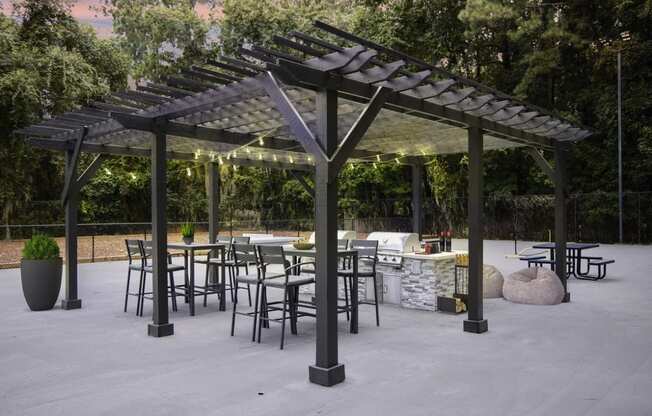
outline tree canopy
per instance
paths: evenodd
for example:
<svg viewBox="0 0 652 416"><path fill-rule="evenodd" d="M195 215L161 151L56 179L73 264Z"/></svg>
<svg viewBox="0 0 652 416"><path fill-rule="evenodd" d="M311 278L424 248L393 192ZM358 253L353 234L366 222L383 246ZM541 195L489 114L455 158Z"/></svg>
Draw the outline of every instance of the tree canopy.
<svg viewBox="0 0 652 416"><path fill-rule="evenodd" d="M652 109L652 27L652 1L609 0L597 2L586 0L551 2L539 0L270 0L262 3L255 0L212 1L215 13L208 21L197 14L193 0L105 0L101 10L113 17L115 37L107 40L98 39L92 29L71 18L66 0L16 0L15 17L0 16L0 128L3 136L0 157L3 181L0 197L6 222L12 209L30 198L54 199L60 180L45 172L61 165L60 157L30 149L9 133L46 115L59 113L126 86L127 77L157 79L221 53L236 54L242 44L271 44L274 35L297 29L311 33L314 19L324 20L541 106L555 110L562 116L596 129L597 135L573 147L570 166L571 192L615 191L617 178L616 55L622 53L623 70L624 182L627 191L652 191ZM238 217L256 213L262 219L311 217L313 203L295 179L283 172L252 168L223 169L223 208ZM89 220L148 220L149 201L141 195L148 192L148 161L116 158L106 164L111 174L101 171L84 193L82 213ZM340 183L340 209L346 216L404 216L410 208L403 203L410 194L408 170L403 166L355 164L342 171ZM485 153L486 193L501 195L518 195L551 192L551 183L521 149L511 149ZM428 198L451 216L458 215L453 199L466 194L466 157L462 155L435 156L427 166ZM203 169L189 162L171 162L169 191L172 217L203 220L205 213ZM616 206L606 205L600 208L614 213ZM620 35L626 30L631 38L626 43Z"/></svg>

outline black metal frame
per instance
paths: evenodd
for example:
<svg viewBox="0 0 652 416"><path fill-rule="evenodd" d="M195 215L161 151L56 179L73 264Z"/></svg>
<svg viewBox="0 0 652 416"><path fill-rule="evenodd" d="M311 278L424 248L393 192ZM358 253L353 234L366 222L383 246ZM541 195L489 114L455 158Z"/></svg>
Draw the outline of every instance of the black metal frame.
<svg viewBox="0 0 652 416"><path fill-rule="evenodd" d="M148 157L152 158L152 201L154 288L154 316L147 333L154 336L172 335L173 327L168 318L165 284L166 262L165 162L167 158L214 162L210 155L167 149L170 137L190 138L209 146L232 149L244 146L302 157L303 163L292 163L237 157L219 161L223 163L315 172L316 262L317 330L316 361L309 371L311 381L328 386L344 381L344 365L339 363L337 341L337 175L348 158L379 157L383 162L400 156L402 162L413 165L413 230L421 232L422 157L385 154L380 150L355 149L381 110L469 129L469 318L464 324L464 330L479 333L488 330L482 307L482 157L484 133L517 144L556 152L554 173L539 153L534 157L547 174L554 176L557 200L555 210L558 270L564 270L566 233L565 192L565 164L566 144L589 137L592 132L544 110L415 58L321 22L316 22L314 27L328 35L321 38L298 32L290 33L294 40L274 37L284 51L255 46L240 50L243 59L224 57L194 66L166 79L165 84L149 83L137 87L135 91L114 94L104 102L97 102L19 131L36 147L66 151L67 171L66 188L61 196L66 204L66 296L62 304L66 309L82 306L77 294L76 226L78 184L72 183L80 152ZM342 141L338 141L338 98L367 104ZM209 238L217 234L217 200L219 193L219 176L214 164L208 166ZM222 125L218 122L240 113L239 107L234 113L228 106L246 105L247 100L265 107L265 119L243 119L242 123ZM306 121L290 98L289 89L314 92L316 121ZM268 120L282 121L282 134L259 125ZM132 139L144 146L114 145L124 138ZM100 159L87 174L81 175L88 180ZM269 135L258 142L257 132ZM328 40L337 37L337 45Z"/></svg>

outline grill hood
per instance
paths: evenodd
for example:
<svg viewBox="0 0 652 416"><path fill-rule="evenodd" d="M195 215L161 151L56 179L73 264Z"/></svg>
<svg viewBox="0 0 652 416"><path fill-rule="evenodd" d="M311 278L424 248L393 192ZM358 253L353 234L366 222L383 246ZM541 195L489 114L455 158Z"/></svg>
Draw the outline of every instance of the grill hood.
<svg viewBox="0 0 652 416"><path fill-rule="evenodd" d="M391 252L403 254L404 253L414 253L420 249L420 244L418 234L414 233L386 232L373 232L368 235L367 240L378 240L378 252Z"/></svg>
<svg viewBox="0 0 652 416"><path fill-rule="evenodd" d="M337 234L337 238L339 239L346 240L354 240L358 237L355 231L345 230L338 230ZM315 243L315 232L313 232L310 236L308 241L311 243Z"/></svg>

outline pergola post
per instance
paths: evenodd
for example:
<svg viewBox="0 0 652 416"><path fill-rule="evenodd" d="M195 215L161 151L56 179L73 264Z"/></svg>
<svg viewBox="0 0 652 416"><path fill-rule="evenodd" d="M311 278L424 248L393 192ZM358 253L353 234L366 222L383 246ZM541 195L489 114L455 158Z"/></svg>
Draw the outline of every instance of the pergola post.
<svg viewBox="0 0 652 416"><path fill-rule="evenodd" d="M565 144L557 141L555 144L554 154L555 164L554 170L555 198L555 270L561 281L564 287L565 294L563 302L570 302L570 294L567 290L567 271L566 262L567 240L567 221L566 198L567 181L566 174L566 162L567 152Z"/></svg>
<svg viewBox="0 0 652 416"><path fill-rule="evenodd" d="M66 171L70 177L70 183L67 198L65 204L65 278L64 299L62 299L62 309L66 310L77 309L81 308L82 303L78 296L78 246L77 242L78 222L79 188L76 181L76 170L75 153L73 149L66 151L65 162Z"/></svg>
<svg viewBox="0 0 652 416"><path fill-rule="evenodd" d="M169 322L167 274L167 228L166 205L167 201L166 194L166 137L165 133L157 131L152 138L151 145L151 175L152 219L152 271L153 291L152 295L153 301L153 322L148 325L148 335L156 337L168 336L174 334L173 324Z"/></svg>
<svg viewBox="0 0 652 416"><path fill-rule="evenodd" d="M338 287L337 266L338 262L337 235L337 175L330 172L331 164L327 159L316 158L315 191L315 218L316 270L315 274L316 316L316 364L309 367L309 378L311 382L330 387L345 380L345 365L338 362L337 304L338 300ZM326 155L332 155L337 147L337 92L325 89L317 92L316 101L317 130L315 136Z"/></svg>
<svg viewBox="0 0 652 416"><path fill-rule="evenodd" d="M463 328L465 332L482 333L488 331L488 322L483 317L483 162L482 158L483 148L483 131L478 125L470 125L468 131L469 175L468 179L469 185L468 194L468 226L469 230L468 245L469 253L468 276L468 319L464 321Z"/></svg>
<svg viewBox="0 0 652 416"><path fill-rule="evenodd" d="M423 222L422 203L423 181L423 165L420 163L416 163L411 166L412 178L412 207L413 211L412 226L413 232L418 234L420 239L422 235Z"/></svg>
<svg viewBox="0 0 652 416"><path fill-rule="evenodd" d="M208 205L208 240L210 244L215 243L218 234L219 218L220 184L219 165L213 162L209 162L205 164L206 185ZM211 283L217 283L216 267L212 267L210 270L210 274L209 278Z"/></svg>

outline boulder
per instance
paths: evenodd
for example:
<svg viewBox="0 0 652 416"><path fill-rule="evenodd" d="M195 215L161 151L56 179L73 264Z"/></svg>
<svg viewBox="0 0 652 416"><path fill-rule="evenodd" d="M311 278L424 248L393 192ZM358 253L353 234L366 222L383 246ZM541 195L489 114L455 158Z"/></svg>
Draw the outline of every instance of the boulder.
<svg viewBox="0 0 652 416"><path fill-rule="evenodd" d="M562 302L564 295L564 288L558 276L551 270L544 268L532 267L534 268L526 268L509 275L504 279L503 291L503 295L506 300L517 303L541 305L554 305Z"/></svg>
<svg viewBox="0 0 652 416"><path fill-rule="evenodd" d="M499 270L494 266L485 264L483 267L483 298L499 298L503 296L503 286L504 280L503 276Z"/></svg>

